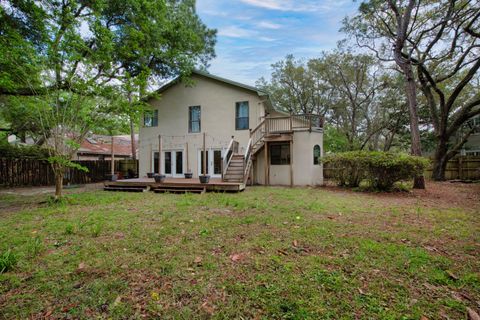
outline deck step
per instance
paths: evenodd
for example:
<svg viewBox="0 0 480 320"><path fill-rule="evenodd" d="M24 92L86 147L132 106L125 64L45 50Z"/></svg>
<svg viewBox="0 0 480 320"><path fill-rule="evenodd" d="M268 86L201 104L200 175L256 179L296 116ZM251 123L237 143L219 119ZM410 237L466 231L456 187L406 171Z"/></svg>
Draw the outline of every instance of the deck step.
<svg viewBox="0 0 480 320"><path fill-rule="evenodd" d="M195 188L191 187L193 188L157 188L153 190L156 193L195 193L199 194L204 193L206 192L205 188Z"/></svg>
<svg viewBox="0 0 480 320"><path fill-rule="evenodd" d="M105 186L104 189L104 191L111 191L130 192L143 192L147 190L146 188L142 187L134 187L116 186Z"/></svg>
<svg viewBox="0 0 480 320"><path fill-rule="evenodd" d="M225 176L224 179L226 181L233 181L235 180L242 181L244 177L243 178L243 174L242 176Z"/></svg>

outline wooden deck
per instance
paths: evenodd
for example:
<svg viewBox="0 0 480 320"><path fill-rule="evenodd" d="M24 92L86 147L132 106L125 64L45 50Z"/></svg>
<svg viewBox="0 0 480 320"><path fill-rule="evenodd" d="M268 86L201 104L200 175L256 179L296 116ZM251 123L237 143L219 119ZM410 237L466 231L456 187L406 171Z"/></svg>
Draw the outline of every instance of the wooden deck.
<svg viewBox="0 0 480 320"><path fill-rule="evenodd" d="M221 192L239 192L245 189L245 183L225 182L218 178L210 178L210 182L206 184L200 183L198 178L187 179L183 178L166 178L163 183L156 183L153 178L137 178L135 179L129 179L105 182L105 190L118 191L131 191L136 192L145 191L182 193L187 192L194 192L198 193L210 191Z"/></svg>

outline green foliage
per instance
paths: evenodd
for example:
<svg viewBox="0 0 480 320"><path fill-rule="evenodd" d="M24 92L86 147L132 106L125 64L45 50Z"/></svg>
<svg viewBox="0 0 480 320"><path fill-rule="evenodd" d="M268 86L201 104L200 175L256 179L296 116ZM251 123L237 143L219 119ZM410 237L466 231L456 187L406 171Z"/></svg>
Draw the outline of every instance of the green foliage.
<svg viewBox="0 0 480 320"><path fill-rule="evenodd" d="M46 160L48 157L48 150L44 148L37 146L24 146L20 145L18 146L14 145L10 145L9 143L4 142L0 144L0 153L1 157L6 158L18 158L22 159L24 158L33 159Z"/></svg>
<svg viewBox="0 0 480 320"><path fill-rule="evenodd" d="M428 164L428 159L422 158L401 153L383 152L354 151L328 155L322 160L324 164L332 169L333 173L333 178L340 186L358 187L363 180L367 181L374 190L390 191L396 182L412 179L422 174Z"/></svg>
<svg viewBox="0 0 480 320"><path fill-rule="evenodd" d="M49 156L47 160L52 164L57 165L63 168L73 168L81 171L88 172L88 168L81 165L72 161L71 160L64 156Z"/></svg>
<svg viewBox="0 0 480 320"><path fill-rule="evenodd" d="M63 205L47 206L39 203L43 195L0 194L0 253L10 248L19 259L14 270L0 275L0 309L6 319L26 319L33 315L43 314L52 305L50 318L90 318L127 319L139 316L136 301L143 299L148 303L142 311L146 318L204 318L225 319L254 318L260 311L265 319L353 319L359 315L366 319L420 319L423 314L433 319L441 312L453 319L462 319L465 309L447 307L451 303L442 301L456 293L467 292L476 300L480 297L479 260L476 256L475 236L480 222L476 218L477 206L468 207L461 199L467 199L469 193L450 205L443 200L418 203L422 210L419 216L410 197L338 192L320 188L282 188L254 187L237 194L208 193L201 196L145 193L115 193L73 190ZM44 253L31 260L28 242L36 235L43 239ZM208 311L214 305L213 314L204 312L205 296L213 289L222 299L209 300ZM417 301L411 301L411 296L432 286L436 295L426 295ZM98 238L90 231L95 222L105 226ZM440 238L442 242L442 252L429 248L425 243L438 243ZM66 236L64 232L67 225L74 225L75 232ZM445 186L453 190L467 190L452 184ZM447 273L448 269L460 279L455 281ZM457 307L468 305L470 301L462 301Z"/></svg>
<svg viewBox="0 0 480 320"><path fill-rule="evenodd" d="M294 113L314 113L325 117L325 151L330 152L339 152L363 149L376 150L390 150L391 146L404 147L398 141L406 132L405 128L408 123L408 114L405 101L400 88L405 86L400 77L381 64L372 55L352 53L340 44L335 50L321 53L319 57L308 60L297 60L291 55L272 65L271 81L266 81L263 77L257 82L257 86L268 92L274 105L285 112Z"/></svg>
<svg viewBox="0 0 480 320"><path fill-rule="evenodd" d="M74 234L74 226L71 224L67 224L65 227L65 234L68 235Z"/></svg>
<svg viewBox="0 0 480 320"><path fill-rule="evenodd" d="M56 181L60 181L66 167L82 168L72 164L70 160L78 149L79 144L91 130L112 132L119 129L123 131L129 121L138 119L139 100L145 96L145 88L175 76L188 76L195 67L204 66L213 57L216 31L207 27L196 13L194 0L133 0L115 1L109 0L87 1L72 0L67 2L49 1L0 1L0 95L7 94L2 101L0 116L5 118L13 132L29 136L48 145ZM119 103L119 97L126 92L134 96L128 103ZM56 197L62 197L62 186L57 186Z"/></svg>
<svg viewBox="0 0 480 320"><path fill-rule="evenodd" d="M43 249L43 244L41 239L39 236L35 236L28 241L27 246L27 251L30 257L33 258L37 256Z"/></svg>
<svg viewBox="0 0 480 320"><path fill-rule="evenodd" d="M97 237L100 235L103 229L103 224L101 223L93 223L91 226L90 231L92 236L96 238Z"/></svg>
<svg viewBox="0 0 480 320"><path fill-rule="evenodd" d="M349 148L348 140L345 134L338 129L330 125L325 124L324 131L324 148L325 152L330 153L347 152Z"/></svg>
<svg viewBox="0 0 480 320"><path fill-rule="evenodd" d="M17 261L17 260L16 256L12 253L10 249L5 252L1 254L0 255L0 274L8 271L12 269L16 265Z"/></svg>

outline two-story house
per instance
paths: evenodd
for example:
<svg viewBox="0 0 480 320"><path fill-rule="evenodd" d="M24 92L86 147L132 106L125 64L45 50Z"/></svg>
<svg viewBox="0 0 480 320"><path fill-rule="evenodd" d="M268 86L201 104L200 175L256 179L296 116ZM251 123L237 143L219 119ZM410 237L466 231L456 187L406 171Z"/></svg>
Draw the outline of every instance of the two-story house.
<svg viewBox="0 0 480 320"><path fill-rule="evenodd" d="M160 97L148 100L153 108L144 114L139 134L139 177L146 177L148 172L164 174L169 177L182 179L187 172L192 173L195 179L204 174L227 181L272 185L317 185L323 183L323 173L320 158L323 152L323 140L322 119L315 115L292 115L279 112L274 109L268 95L256 88L196 70L191 76L192 83L186 84L177 79L158 89Z"/></svg>

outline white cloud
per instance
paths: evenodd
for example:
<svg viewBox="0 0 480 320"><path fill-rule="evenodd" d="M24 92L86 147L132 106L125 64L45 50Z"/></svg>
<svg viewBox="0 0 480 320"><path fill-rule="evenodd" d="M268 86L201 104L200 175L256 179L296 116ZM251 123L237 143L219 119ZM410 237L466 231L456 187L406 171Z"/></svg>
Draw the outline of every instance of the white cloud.
<svg viewBox="0 0 480 320"><path fill-rule="evenodd" d="M258 7L272 10L287 11L302 12L309 11L329 11L334 8L341 5L345 4L348 0L333 0L317 1L295 0L240 0L244 3L254 6Z"/></svg>
<svg viewBox="0 0 480 320"><path fill-rule="evenodd" d="M237 38L248 38L254 36L254 32L250 30L246 29L236 26L228 26L224 27L218 29L218 35L223 36Z"/></svg>
<svg viewBox="0 0 480 320"><path fill-rule="evenodd" d="M263 36L259 37L258 36L258 40L269 42L272 42L277 40L277 39L269 37Z"/></svg>
<svg viewBox="0 0 480 320"><path fill-rule="evenodd" d="M282 25L267 21L262 21L257 24L258 27L268 29L278 29L282 27Z"/></svg>

